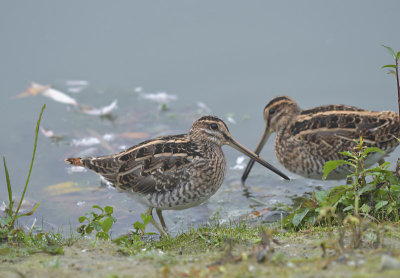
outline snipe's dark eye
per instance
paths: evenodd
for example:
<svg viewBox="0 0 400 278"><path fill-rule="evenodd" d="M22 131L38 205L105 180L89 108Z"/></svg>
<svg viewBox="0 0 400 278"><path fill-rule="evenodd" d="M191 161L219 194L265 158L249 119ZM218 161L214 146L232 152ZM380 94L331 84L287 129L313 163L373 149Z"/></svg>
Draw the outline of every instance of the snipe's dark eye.
<svg viewBox="0 0 400 278"><path fill-rule="evenodd" d="M269 113L270 115L275 113L275 109L271 108L269 111Z"/></svg>
<svg viewBox="0 0 400 278"><path fill-rule="evenodd" d="M216 123L212 123L210 126L211 129L216 130L218 129L218 125Z"/></svg>

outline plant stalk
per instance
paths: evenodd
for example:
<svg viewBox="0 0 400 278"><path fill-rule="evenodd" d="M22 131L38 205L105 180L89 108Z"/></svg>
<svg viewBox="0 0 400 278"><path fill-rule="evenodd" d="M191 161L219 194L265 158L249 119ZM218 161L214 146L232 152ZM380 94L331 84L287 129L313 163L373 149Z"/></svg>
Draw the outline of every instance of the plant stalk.
<svg viewBox="0 0 400 278"><path fill-rule="evenodd" d="M40 124L42 115L46 105L44 104L41 110L38 121L37 122L35 133L35 137L33 153L29 171L26 183L21 197L17 208L14 214L13 218L11 222L10 227L11 228L13 227L24 198L27 188L30 178L32 170L36 152L38 135L39 129Z"/></svg>
<svg viewBox="0 0 400 278"><path fill-rule="evenodd" d="M399 79L398 64L398 60L396 56L395 60L396 64L396 69L395 67L396 73L397 86L398 94L398 99L399 115L399 123L400 121L400 84Z"/></svg>

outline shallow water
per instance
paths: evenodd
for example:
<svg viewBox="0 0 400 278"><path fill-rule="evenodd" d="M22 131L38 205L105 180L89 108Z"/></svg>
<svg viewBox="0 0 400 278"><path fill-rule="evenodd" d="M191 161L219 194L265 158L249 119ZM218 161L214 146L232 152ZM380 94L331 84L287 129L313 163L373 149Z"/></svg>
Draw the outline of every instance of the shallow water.
<svg viewBox="0 0 400 278"><path fill-rule="evenodd" d="M398 50L400 45L398 17L399 1L377 2L353 1L344 5L316 1L271 3L263 2L224 1L212 2L174 1L154 3L138 1L122 2L118 5L96 1L95 7L89 2L54 3L50 0L21 5L9 2L0 4L1 64L0 154L6 156L15 194L19 196L25 181L33 144L33 131L41 105L46 103L42 126L64 138L56 143L40 133L36 160L27 196L31 202L42 202L34 216L23 221L30 225L34 218L44 219L45 225L67 229L78 225L77 219L95 205L113 205L118 221L113 231L118 234L128 230L144 209L130 198L104 186L93 172L70 173L70 167L63 162L64 157L79 155L99 155L117 152L154 136L186 132L194 119L209 112L224 119L237 140L253 150L263 129L262 109L272 97L282 94L289 95L305 108L332 103L348 104L374 110L398 110L394 78L381 70L381 66L392 62L390 55L379 45L384 43ZM228 161L228 172L223 186L207 203L191 209L163 213L172 232L205 222L216 213L223 219L239 217L280 203L289 204L293 198L318 189L339 184L334 181L325 182L305 179L291 174L279 165L274 155L272 137L261 155L290 176L292 180L287 182L259 166L254 167L248 180L248 193L240 185L241 170L232 170L240 153L231 148L223 147ZM82 114L75 108L41 96L13 98L30 85L30 81L48 84L76 99L79 104L102 107L118 99L118 107L109 118ZM142 97L137 87L143 87L143 93L165 92L177 96L177 100L167 103L168 111L160 111L160 104ZM87 146L76 146L76 140L99 136L103 143ZM68 84L68 80L84 80L90 83L77 94ZM7 199L4 175L0 173L0 202ZM397 149L387 160L394 162L400 153ZM264 216L278 217L268 212Z"/></svg>

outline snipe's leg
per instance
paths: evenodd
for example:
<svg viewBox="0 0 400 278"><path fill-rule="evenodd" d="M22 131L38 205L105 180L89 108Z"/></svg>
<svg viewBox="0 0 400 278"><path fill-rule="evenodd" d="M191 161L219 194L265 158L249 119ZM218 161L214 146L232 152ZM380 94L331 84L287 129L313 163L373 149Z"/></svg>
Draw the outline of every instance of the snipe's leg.
<svg viewBox="0 0 400 278"><path fill-rule="evenodd" d="M160 209L156 209L156 212L157 214L163 229L165 230L163 231L167 230L167 228L162 214L162 210Z"/></svg>
<svg viewBox="0 0 400 278"><path fill-rule="evenodd" d="M151 219L150 223L152 223L154 227L158 230L161 235L167 237L167 236L166 232L162 229L154 219L153 215L152 214L153 207L149 207L146 211L145 213L152 216L152 219Z"/></svg>

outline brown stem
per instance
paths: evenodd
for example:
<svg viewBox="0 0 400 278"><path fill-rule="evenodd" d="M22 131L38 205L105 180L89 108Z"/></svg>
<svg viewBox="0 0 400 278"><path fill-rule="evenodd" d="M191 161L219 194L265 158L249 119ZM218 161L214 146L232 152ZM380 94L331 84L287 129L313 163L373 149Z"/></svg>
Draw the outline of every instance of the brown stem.
<svg viewBox="0 0 400 278"><path fill-rule="evenodd" d="M400 121L400 87L399 78L398 65L398 61L397 57L395 58L396 64L396 76L397 82L398 98L399 114L399 123Z"/></svg>

